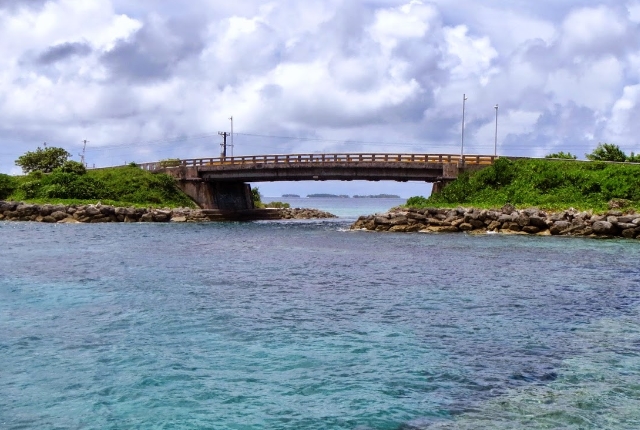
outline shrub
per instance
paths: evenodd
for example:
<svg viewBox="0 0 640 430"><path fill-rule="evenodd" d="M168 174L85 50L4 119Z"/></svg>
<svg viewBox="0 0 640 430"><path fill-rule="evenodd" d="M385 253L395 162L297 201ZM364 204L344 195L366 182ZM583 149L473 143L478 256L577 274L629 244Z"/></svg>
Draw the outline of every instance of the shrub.
<svg viewBox="0 0 640 430"><path fill-rule="evenodd" d="M640 154L637 155L633 152L632 151L628 157L627 156L627 161L630 162L636 163L640 163Z"/></svg>
<svg viewBox="0 0 640 430"><path fill-rule="evenodd" d="M282 202L276 201L268 203L265 204L266 209L267 208L283 208L287 209L290 208L290 205L291 204Z"/></svg>
<svg viewBox="0 0 640 430"><path fill-rule="evenodd" d="M39 180L29 181L22 184L20 189L24 194L25 198L30 199L38 198L77 199L83 200L102 199L111 199L113 196L102 181L83 175L65 172L60 169L56 169L53 173L46 175Z"/></svg>
<svg viewBox="0 0 640 430"><path fill-rule="evenodd" d="M86 174L86 168L82 163L75 161L69 160L64 163L60 168L61 171L67 173L73 173L78 175L82 175Z"/></svg>
<svg viewBox="0 0 640 430"><path fill-rule="evenodd" d="M105 200L110 199L115 199L116 197L110 191L104 182L87 176L76 176L75 180L68 185L68 193L66 198L73 199L80 199L84 200L101 199Z"/></svg>
<svg viewBox="0 0 640 430"><path fill-rule="evenodd" d="M58 184L52 184L41 187L37 194L41 197L48 198L62 198L60 199L68 198L68 191L64 185Z"/></svg>
<svg viewBox="0 0 640 430"><path fill-rule="evenodd" d="M552 159L563 159L576 160L577 156L572 154L569 152L566 153L562 151L559 152L550 154L549 154L545 156L545 158Z"/></svg>
<svg viewBox="0 0 640 430"><path fill-rule="evenodd" d="M160 161L160 166L165 168L170 167L175 167L180 166L181 162L182 161L178 158L172 158L168 159L165 159Z"/></svg>
<svg viewBox="0 0 640 430"><path fill-rule="evenodd" d="M42 184L38 181L28 181L22 183L17 189L23 194L25 199L31 199L36 198Z"/></svg>
<svg viewBox="0 0 640 430"><path fill-rule="evenodd" d="M18 187L14 178L8 175L0 174L0 200L8 198L16 189Z"/></svg>
<svg viewBox="0 0 640 430"><path fill-rule="evenodd" d="M411 207L420 208L428 206L429 202L428 199L422 196L413 196L408 199L406 203L406 206Z"/></svg>

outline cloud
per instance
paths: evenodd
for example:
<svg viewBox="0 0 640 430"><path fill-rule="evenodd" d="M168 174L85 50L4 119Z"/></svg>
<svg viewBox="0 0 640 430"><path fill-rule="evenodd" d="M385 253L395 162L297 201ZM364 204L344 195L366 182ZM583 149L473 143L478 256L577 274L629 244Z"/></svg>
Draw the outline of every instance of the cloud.
<svg viewBox="0 0 640 430"><path fill-rule="evenodd" d="M9 10L13 12L19 9L26 8L39 8L43 6L48 0L3 0L0 4L0 10Z"/></svg>
<svg viewBox="0 0 640 430"><path fill-rule="evenodd" d="M638 136L640 133L640 125L637 119L640 115L640 84L625 86L619 99L615 101L611 110L612 114L608 121L606 121L606 127L604 135L605 140L612 142L621 142L623 147L633 150L637 153L640 152L635 140L630 141L626 139L629 136Z"/></svg>
<svg viewBox="0 0 640 430"><path fill-rule="evenodd" d="M88 56L93 51L90 45L86 43L76 42L69 42L49 47L46 51L39 55L36 62L41 65L49 65L59 61L63 61L71 57L77 56L80 57Z"/></svg>
<svg viewBox="0 0 640 430"><path fill-rule="evenodd" d="M614 3L602 0L483 2L464 0L411 1L407 0L296 2L292 0L220 2L194 0L189 3L111 0L53 0L32 2L8 1L0 3L0 168L9 171L15 157L45 141L67 147L75 154L83 138L91 140L91 156L98 165L144 157L147 162L155 158L208 156L217 154L217 131L229 129L229 116L234 115L237 131L251 134L316 138L322 141L236 136L236 153L339 151L380 151L459 152L462 94L467 94L465 144L470 152L493 152L494 104L500 103L500 147L504 154L543 155L547 151L570 150L580 156L605 139L633 151L636 144L640 73L640 2ZM163 144L174 137L215 136L189 139L173 144Z"/></svg>
<svg viewBox="0 0 640 430"><path fill-rule="evenodd" d="M129 81L145 84L158 79L168 79L176 75L181 64L192 56L197 56L202 50L204 46L199 31L188 22L171 20L167 21L154 17L149 22L127 38L118 40L115 45L101 56L101 62L109 71L111 79Z"/></svg>

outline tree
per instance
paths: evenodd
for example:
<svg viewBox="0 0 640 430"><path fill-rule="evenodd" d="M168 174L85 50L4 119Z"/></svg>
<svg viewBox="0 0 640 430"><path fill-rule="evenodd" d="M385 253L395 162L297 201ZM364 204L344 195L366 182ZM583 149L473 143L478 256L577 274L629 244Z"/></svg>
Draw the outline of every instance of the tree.
<svg viewBox="0 0 640 430"><path fill-rule="evenodd" d="M256 207L262 207L263 205L261 200L261 196L258 187L253 187L255 188L251 188L252 199L255 206Z"/></svg>
<svg viewBox="0 0 640 430"><path fill-rule="evenodd" d="M559 152L550 154L549 154L545 156L545 158L552 159L565 159L576 160L577 156L572 154L569 152L566 153L562 151Z"/></svg>
<svg viewBox="0 0 640 430"><path fill-rule="evenodd" d="M67 161L71 154L62 148L56 147L46 147L43 149L39 147L33 152L30 151L19 157L15 162L16 165L21 167L24 173L27 173L39 170L45 173L50 173L55 169L63 166L63 164Z"/></svg>
<svg viewBox="0 0 640 430"><path fill-rule="evenodd" d="M588 159L592 161L606 161L623 162L627 161L628 157L617 145L605 143L600 143L596 148L591 154L585 154Z"/></svg>

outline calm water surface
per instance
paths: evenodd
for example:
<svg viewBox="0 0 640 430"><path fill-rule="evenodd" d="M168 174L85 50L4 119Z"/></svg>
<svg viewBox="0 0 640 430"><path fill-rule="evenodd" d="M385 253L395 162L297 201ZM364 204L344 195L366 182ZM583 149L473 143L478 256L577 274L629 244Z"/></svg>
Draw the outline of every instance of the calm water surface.
<svg viewBox="0 0 640 430"><path fill-rule="evenodd" d="M439 429L514 428L638 429L640 420L640 241L464 235L382 234L346 231L348 220L325 222L263 222L244 224L47 225L32 223L0 223L0 429L31 429L210 428L217 429Z"/></svg>
<svg viewBox="0 0 640 430"><path fill-rule="evenodd" d="M309 198L275 197L263 197L263 202L268 202L277 201L289 203L291 207L314 208L330 212L346 220L354 220L363 215L369 215L380 212L384 212L391 208L405 204L407 200L400 198L333 198Z"/></svg>

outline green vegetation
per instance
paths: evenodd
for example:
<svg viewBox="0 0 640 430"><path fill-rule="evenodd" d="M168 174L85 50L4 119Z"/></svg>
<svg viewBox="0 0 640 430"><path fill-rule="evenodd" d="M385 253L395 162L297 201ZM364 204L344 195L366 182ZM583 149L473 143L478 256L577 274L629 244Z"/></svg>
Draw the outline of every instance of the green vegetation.
<svg viewBox="0 0 640 430"><path fill-rule="evenodd" d="M589 154L585 154L588 159L594 161L604 161L623 162L627 161L627 155L616 145L605 143L600 143L597 147L593 152Z"/></svg>
<svg viewBox="0 0 640 430"><path fill-rule="evenodd" d="M86 171L81 163L68 161L50 173L44 173L38 170L24 176L6 179L6 175L0 175L0 198L11 200L39 203L89 204L99 201L117 206L194 207L194 203L178 188L173 178L164 174L155 174L130 166ZM11 190L3 193L1 190Z"/></svg>
<svg viewBox="0 0 640 430"><path fill-rule="evenodd" d="M255 208L263 208L266 206L262 203L261 199L261 195L258 187L252 187L251 190L253 203Z"/></svg>
<svg viewBox="0 0 640 430"><path fill-rule="evenodd" d="M347 195L340 195L323 193L319 193L317 194L311 194L307 195L307 198L349 198L349 196Z"/></svg>
<svg viewBox="0 0 640 430"><path fill-rule="evenodd" d="M46 147L43 149L39 147L34 151L27 152L18 158L15 162L17 166L21 167L24 173L28 173L36 171L41 171L45 173L50 173L55 169L63 166L63 164L67 161L71 154L62 148L56 147Z"/></svg>
<svg viewBox="0 0 640 430"><path fill-rule="evenodd" d="M11 195L15 190L17 186L16 180L12 177L8 175L0 174L0 200L5 199Z"/></svg>
<svg viewBox="0 0 640 430"><path fill-rule="evenodd" d="M181 162L181 160L177 158L171 158L169 159L165 159L160 161L160 166L165 168L170 167L175 167L180 166Z"/></svg>
<svg viewBox="0 0 640 430"><path fill-rule="evenodd" d="M485 208L500 207L508 203L520 207L538 207L546 209L565 209L569 207L584 209L605 210L609 201L615 199L629 200L632 207L640 208L640 165L607 163L599 161L591 162L581 162L535 159L523 159L512 161L506 158L499 158L494 165L471 174L464 174L447 186L443 191L428 198L420 197L412 197L405 204L410 207L447 206L465 205Z"/></svg>
<svg viewBox="0 0 640 430"><path fill-rule="evenodd" d="M85 166L81 163L76 161L66 161L60 168L61 171L65 173L72 173L78 175L82 175L86 174L87 171Z"/></svg>
<svg viewBox="0 0 640 430"><path fill-rule="evenodd" d="M640 162L640 155L635 155L632 151L630 155L628 155L621 150L617 145L605 143L601 143L589 154L585 154L588 159L594 161L630 162Z"/></svg>
<svg viewBox="0 0 640 430"><path fill-rule="evenodd" d="M290 208L290 204L289 203L285 203L278 201L273 201L275 202L266 203L265 202L264 207L269 208L283 208L287 209Z"/></svg>
<svg viewBox="0 0 640 430"><path fill-rule="evenodd" d="M572 154L569 152L566 153L562 151L559 152L550 154L549 154L545 156L545 158L552 159L563 159L576 160L577 156Z"/></svg>

